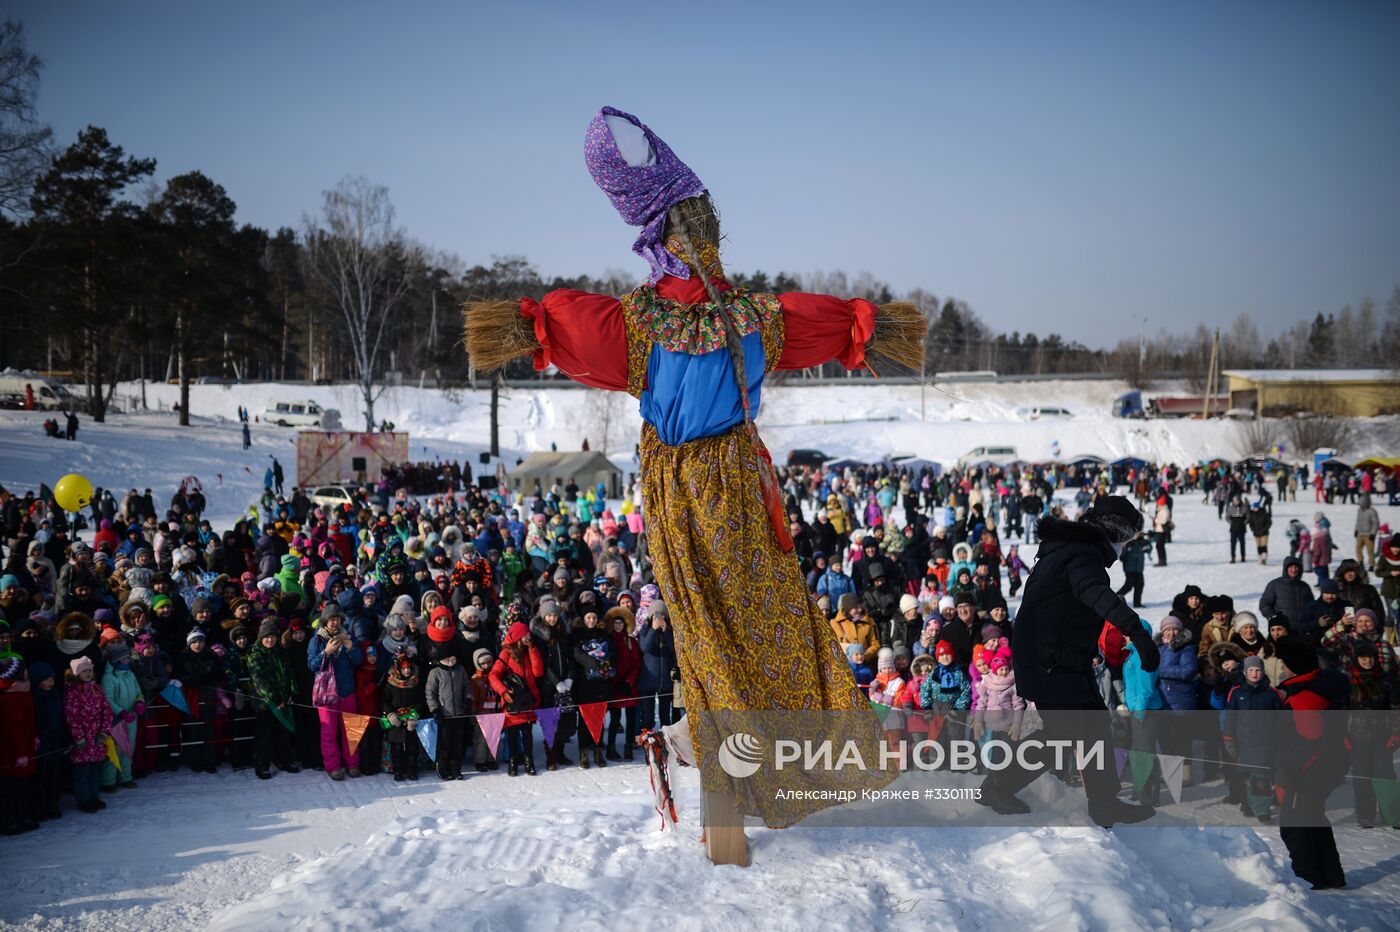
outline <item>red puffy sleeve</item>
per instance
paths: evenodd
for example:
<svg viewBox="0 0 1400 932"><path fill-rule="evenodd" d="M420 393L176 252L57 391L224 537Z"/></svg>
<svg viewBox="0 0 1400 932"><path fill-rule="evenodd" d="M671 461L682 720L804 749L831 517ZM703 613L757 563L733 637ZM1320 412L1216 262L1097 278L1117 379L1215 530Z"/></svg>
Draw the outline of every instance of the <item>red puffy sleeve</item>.
<svg viewBox="0 0 1400 932"><path fill-rule="evenodd" d="M536 371L542 371L552 364L570 378L588 386L611 390L626 390L628 382L627 341L621 305L616 298L568 289L561 289L549 293L540 301L523 297L520 304L521 314L532 322L538 346L533 353L533 366Z"/></svg>
<svg viewBox="0 0 1400 932"><path fill-rule="evenodd" d="M850 370L864 367L866 345L874 333L877 304L858 298L844 300L833 296L803 293L785 293L778 295L783 315L784 329L783 349L775 369L792 370L817 366L834 359Z"/></svg>

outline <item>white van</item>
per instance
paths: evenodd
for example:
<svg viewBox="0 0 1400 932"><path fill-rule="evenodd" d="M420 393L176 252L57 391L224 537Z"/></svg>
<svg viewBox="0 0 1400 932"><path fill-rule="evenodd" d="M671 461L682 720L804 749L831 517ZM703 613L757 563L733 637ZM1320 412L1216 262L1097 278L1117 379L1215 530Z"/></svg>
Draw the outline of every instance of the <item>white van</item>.
<svg viewBox="0 0 1400 932"><path fill-rule="evenodd" d="M339 428L341 424L338 409L324 409L313 401L268 401L263 416L264 421L279 426Z"/></svg>
<svg viewBox="0 0 1400 932"><path fill-rule="evenodd" d="M984 446L975 448L959 459L957 464L959 468L981 463L990 463L998 465L1005 465L1018 460L1016 448L1009 446Z"/></svg>
<svg viewBox="0 0 1400 932"><path fill-rule="evenodd" d="M82 399L74 395L61 383L38 374L29 374L15 370L7 370L0 374L0 408L22 409L26 407L26 387L32 390L35 410L56 411L81 411L84 403Z"/></svg>

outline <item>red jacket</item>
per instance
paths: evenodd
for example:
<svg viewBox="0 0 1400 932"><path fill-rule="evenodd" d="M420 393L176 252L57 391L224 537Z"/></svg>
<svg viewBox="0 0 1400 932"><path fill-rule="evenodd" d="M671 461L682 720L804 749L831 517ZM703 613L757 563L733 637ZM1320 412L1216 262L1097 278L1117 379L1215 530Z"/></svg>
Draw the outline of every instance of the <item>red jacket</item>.
<svg viewBox="0 0 1400 932"><path fill-rule="evenodd" d="M382 713L381 705L382 699L382 685L379 680L379 666L369 667L362 665L355 668L355 692L357 713L379 717Z"/></svg>
<svg viewBox="0 0 1400 932"><path fill-rule="evenodd" d="M610 703L610 708L627 708L637 706L639 702L637 690L637 683L642 667L642 655L639 640L624 633L614 634L614 651L617 665L616 676L613 682L613 699Z"/></svg>
<svg viewBox="0 0 1400 932"><path fill-rule="evenodd" d="M1114 672L1121 671L1123 665L1127 658L1126 639L1116 627L1106 621L1099 639L1099 647L1107 666Z"/></svg>
<svg viewBox="0 0 1400 932"><path fill-rule="evenodd" d="M12 687L0 694L0 777L26 778L35 774L37 767L35 756L38 746L34 704L32 694L27 690L19 691Z"/></svg>
<svg viewBox="0 0 1400 932"><path fill-rule="evenodd" d="M500 654L490 672L489 679L492 689L502 698L502 708L505 709L505 694L508 689L501 678L509 672L514 673L524 679L533 694L537 707L540 701L540 693L536 678L544 676L544 666L542 656L533 641L527 636L523 639L529 644L527 658L524 663L517 661L508 647L515 642L508 638ZM504 723L506 727L523 724L531 724L536 720L533 710L521 713L506 713Z"/></svg>

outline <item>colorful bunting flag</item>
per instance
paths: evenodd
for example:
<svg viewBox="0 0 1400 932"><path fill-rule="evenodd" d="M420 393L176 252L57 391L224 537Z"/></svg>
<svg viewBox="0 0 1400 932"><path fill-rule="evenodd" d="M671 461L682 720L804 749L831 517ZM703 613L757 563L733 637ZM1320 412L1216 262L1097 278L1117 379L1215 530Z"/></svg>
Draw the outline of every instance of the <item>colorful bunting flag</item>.
<svg viewBox="0 0 1400 932"><path fill-rule="evenodd" d="M132 756L132 739L128 728L125 723L117 723L111 734L116 747L120 752L122 756L129 758Z"/></svg>
<svg viewBox="0 0 1400 932"><path fill-rule="evenodd" d="M1392 826L1400 826L1400 781L1393 779L1385 779L1377 778L1372 780L1373 789L1383 821Z"/></svg>
<svg viewBox="0 0 1400 932"><path fill-rule="evenodd" d="M871 699L870 704L872 709L875 713L882 726L893 709L889 706Z"/></svg>
<svg viewBox="0 0 1400 932"><path fill-rule="evenodd" d="M122 772L120 760L114 740L109 733L104 740L107 758L110 763L116 768L119 774Z"/></svg>
<svg viewBox="0 0 1400 932"><path fill-rule="evenodd" d="M1157 758L1153 752L1133 750L1129 753L1134 788L1139 798L1146 798L1148 785L1155 778Z"/></svg>
<svg viewBox="0 0 1400 932"><path fill-rule="evenodd" d="M536 717L540 726L544 743L549 747L553 748L560 719L560 711L558 707L549 707L536 710Z"/></svg>
<svg viewBox="0 0 1400 932"><path fill-rule="evenodd" d="M295 724L290 712L290 710L280 708L274 705L268 704L267 708L278 722L291 733L295 734Z"/></svg>
<svg viewBox="0 0 1400 932"><path fill-rule="evenodd" d="M607 709L606 701L583 704L579 705L579 710L595 742L601 742L603 731L603 725Z"/></svg>
<svg viewBox="0 0 1400 932"><path fill-rule="evenodd" d="M1174 802L1181 803L1184 776L1184 766L1185 758L1181 756L1161 754L1159 760L1161 775Z"/></svg>
<svg viewBox="0 0 1400 932"><path fill-rule="evenodd" d="M342 717L346 734L348 746L351 754L355 754L364 735L372 720L372 716L346 712L342 712Z"/></svg>
<svg viewBox="0 0 1400 932"><path fill-rule="evenodd" d="M504 725L505 713L495 713L477 716L477 723L481 730L493 758L497 755L501 735Z"/></svg>
<svg viewBox="0 0 1400 932"><path fill-rule="evenodd" d="M425 752L430 759L436 762L437 756L438 724L433 718L426 718L418 721L415 727L418 738Z"/></svg>

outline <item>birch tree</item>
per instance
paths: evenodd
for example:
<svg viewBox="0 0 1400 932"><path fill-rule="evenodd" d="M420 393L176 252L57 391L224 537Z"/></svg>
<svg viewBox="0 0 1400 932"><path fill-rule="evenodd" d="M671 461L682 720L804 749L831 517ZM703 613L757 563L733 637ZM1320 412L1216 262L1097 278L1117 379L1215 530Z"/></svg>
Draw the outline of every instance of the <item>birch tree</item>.
<svg viewBox="0 0 1400 932"><path fill-rule="evenodd" d="M323 194L321 219L305 218L305 260L308 277L320 282L334 311L338 314L364 406L366 431L375 430L374 406L379 394L375 389L376 370L387 327L409 286L409 277L404 273L410 251L402 230L394 225L395 214L386 186L374 184L362 177L348 177Z"/></svg>

